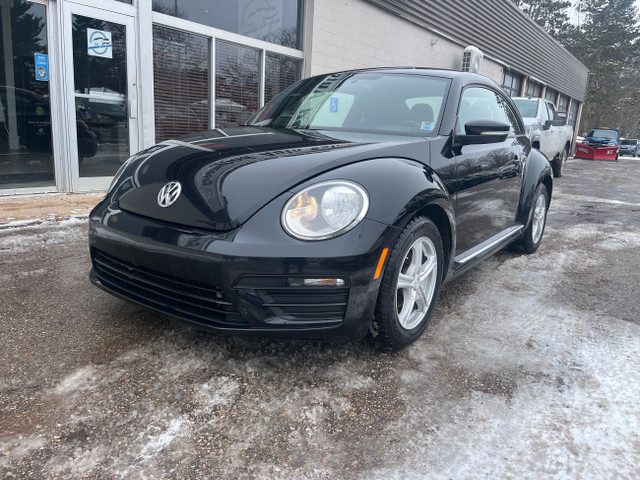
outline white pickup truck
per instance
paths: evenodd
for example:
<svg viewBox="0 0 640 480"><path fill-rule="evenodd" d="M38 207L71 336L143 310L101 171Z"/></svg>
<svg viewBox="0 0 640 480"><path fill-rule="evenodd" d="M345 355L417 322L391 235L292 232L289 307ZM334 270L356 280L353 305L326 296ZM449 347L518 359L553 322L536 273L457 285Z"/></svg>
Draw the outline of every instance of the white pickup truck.
<svg viewBox="0 0 640 480"><path fill-rule="evenodd" d="M550 162L555 177L561 177L568 157L572 150L573 140L573 127L565 124L567 116L565 111L556 111L555 106L550 101L541 98L517 97L513 99L524 120L525 126L533 147L541 151Z"/></svg>

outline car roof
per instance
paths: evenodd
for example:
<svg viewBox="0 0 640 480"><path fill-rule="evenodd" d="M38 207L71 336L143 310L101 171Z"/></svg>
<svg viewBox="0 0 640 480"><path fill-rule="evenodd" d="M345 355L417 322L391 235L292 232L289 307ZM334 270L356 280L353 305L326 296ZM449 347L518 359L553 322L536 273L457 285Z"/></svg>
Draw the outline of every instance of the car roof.
<svg viewBox="0 0 640 480"><path fill-rule="evenodd" d="M316 77L322 77L333 74L358 73L374 73L411 74L419 74L427 76L434 76L451 79L461 79L466 80L466 83L483 83L494 86L498 84L486 76L477 73L465 72L447 69L440 69L425 67L413 67L399 66L397 67L381 67L347 70L335 72L329 72L313 76Z"/></svg>

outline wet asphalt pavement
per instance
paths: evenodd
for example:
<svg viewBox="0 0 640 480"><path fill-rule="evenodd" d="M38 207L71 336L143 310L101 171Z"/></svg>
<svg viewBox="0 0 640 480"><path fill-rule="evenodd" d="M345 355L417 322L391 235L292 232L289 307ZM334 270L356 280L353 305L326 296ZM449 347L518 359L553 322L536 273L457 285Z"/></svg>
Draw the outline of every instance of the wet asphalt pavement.
<svg viewBox="0 0 640 480"><path fill-rule="evenodd" d="M529 257L503 251L444 288L434 317L422 339L399 353L382 352L371 339L345 345L250 340L222 337L183 325L110 296L90 285L85 218L0 228L0 478L73 479L137 478L288 479L639 478L640 466L640 160L601 161L569 160L564 177L555 181L547 228L541 249Z"/></svg>

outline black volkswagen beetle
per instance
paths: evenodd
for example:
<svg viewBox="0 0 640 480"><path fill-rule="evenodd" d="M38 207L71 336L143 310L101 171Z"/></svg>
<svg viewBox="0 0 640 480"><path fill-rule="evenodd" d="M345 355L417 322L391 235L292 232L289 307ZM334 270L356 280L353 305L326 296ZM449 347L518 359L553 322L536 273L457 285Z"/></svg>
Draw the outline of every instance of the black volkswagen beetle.
<svg viewBox="0 0 640 480"><path fill-rule="evenodd" d="M209 131L165 142L134 155L120 168L104 198L90 214L91 282L113 294L218 332L340 341L363 337L371 327L386 348L399 349L419 339L434 311L441 284L465 271L478 261L510 244L529 254L537 250L542 239L552 188L551 169L545 157L531 147L515 105L494 82L477 74L436 70L404 68L349 71L309 78L296 83L255 114L244 126Z"/></svg>

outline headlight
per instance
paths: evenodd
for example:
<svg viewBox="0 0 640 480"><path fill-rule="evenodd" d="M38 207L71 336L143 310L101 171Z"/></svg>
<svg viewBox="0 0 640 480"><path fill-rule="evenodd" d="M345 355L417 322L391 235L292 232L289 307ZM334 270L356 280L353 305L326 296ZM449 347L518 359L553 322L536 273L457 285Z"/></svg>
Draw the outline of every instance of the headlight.
<svg viewBox="0 0 640 480"><path fill-rule="evenodd" d="M282 212L281 219L283 227L287 233L296 238L303 240L318 240L330 238L341 234L355 227L366 215L369 203L368 196L364 188L354 182L346 181L327 181L310 186L293 196L287 203Z"/></svg>

